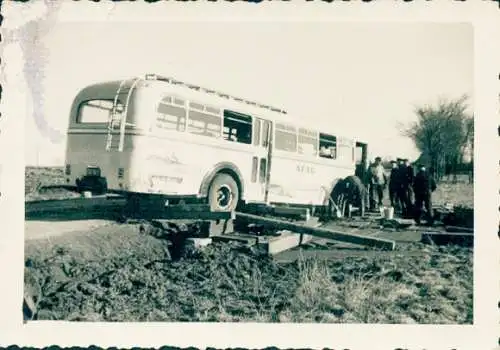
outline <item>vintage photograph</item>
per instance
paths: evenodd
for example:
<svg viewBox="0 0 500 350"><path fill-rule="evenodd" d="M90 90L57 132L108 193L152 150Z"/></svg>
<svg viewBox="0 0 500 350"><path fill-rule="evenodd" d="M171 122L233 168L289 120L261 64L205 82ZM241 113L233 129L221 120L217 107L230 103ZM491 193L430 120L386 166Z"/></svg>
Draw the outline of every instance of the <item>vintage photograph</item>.
<svg viewBox="0 0 500 350"><path fill-rule="evenodd" d="M23 72L29 94L25 126L24 321L49 320L110 322L213 322L439 324L473 324L474 160L474 30L469 23L409 22L207 22L75 22L54 20L35 22L38 37L18 48L26 59Z"/></svg>

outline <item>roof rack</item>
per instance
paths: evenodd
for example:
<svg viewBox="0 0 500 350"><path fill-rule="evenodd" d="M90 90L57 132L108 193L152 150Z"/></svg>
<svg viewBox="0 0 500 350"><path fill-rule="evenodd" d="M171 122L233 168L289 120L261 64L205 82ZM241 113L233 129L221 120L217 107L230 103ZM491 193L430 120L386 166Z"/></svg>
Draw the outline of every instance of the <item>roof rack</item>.
<svg viewBox="0 0 500 350"><path fill-rule="evenodd" d="M170 84L181 85L197 91L202 91L209 94L213 94L226 99L233 100L266 109L283 114L288 114L285 110L275 107L248 100L238 97L233 96L222 92L192 84L175 79L176 78L162 76L155 74L145 74L145 80L154 80L166 82Z"/></svg>

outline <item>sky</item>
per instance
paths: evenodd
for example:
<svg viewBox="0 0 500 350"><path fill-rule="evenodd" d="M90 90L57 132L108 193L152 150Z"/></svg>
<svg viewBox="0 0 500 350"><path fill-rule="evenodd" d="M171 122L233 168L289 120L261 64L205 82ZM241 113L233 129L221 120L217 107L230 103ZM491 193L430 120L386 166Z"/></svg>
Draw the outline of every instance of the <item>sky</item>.
<svg viewBox="0 0 500 350"><path fill-rule="evenodd" d="M41 83L43 98L40 114L51 128L58 130L64 137L57 142L37 126L32 113L27 112L25 157L28 165L64 165L65 137L72 100L81 88L100 81L133 77L138 74L155 73L169 76L288 110L290 117L309 121L313 127L315 121L327 122L340 133L347 133L368 142L371 156L418 158L419 153L408 138L401 136L397 126L415 121L414 107L418 105L436 103L439 98L457 98L465 94L470 95L471 113L473 100L473 29L469 24L443 23L291 22L153 22L57 22L39 41L38 47L44 48L39 56L39 67L44 77Z"/></svg>

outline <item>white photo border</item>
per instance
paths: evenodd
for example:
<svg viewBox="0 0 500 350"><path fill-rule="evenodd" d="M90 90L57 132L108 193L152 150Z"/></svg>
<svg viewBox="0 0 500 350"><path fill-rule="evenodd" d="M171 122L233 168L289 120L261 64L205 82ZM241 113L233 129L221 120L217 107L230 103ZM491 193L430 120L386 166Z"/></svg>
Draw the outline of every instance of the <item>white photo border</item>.
<svg viewBox="0 0 500 350"><path fill-rule="evenodd" d="M495 1L418 1L408 2L396 1L348 2L277 2L248 3L238 2L112 2L63 2L58 20L87 22L96 21L252 21L256 20L277 21L337 21L470 22L474 26L475 178L474 312L474 326L401 325L231 324L162 323L118 324L51 322L47 321L22 324L21 308L23 291L24 211L24 162L23 155L25 142L24 135L24 106L27 93L17 83L22 78L23 58L9 48L9 42L2 42L2 92L0 127L0 257L2 294L0 311L0 346L13 345L43 347L51 345L67 346L134 347L159 347L163 345L226 348L230 347L261 348L272 346L283 348L384 349L390 348L427 349L489 349L498 346L499 260L499 239L495 234L499 217L499 138L497 129L500 119L500 66L499 41L500 11ZM4 17L3 30L16 28L43 10L43 1L34 1L25 3L8 2L1 8ZM27 38L9 38L15 42Z"/></svg>

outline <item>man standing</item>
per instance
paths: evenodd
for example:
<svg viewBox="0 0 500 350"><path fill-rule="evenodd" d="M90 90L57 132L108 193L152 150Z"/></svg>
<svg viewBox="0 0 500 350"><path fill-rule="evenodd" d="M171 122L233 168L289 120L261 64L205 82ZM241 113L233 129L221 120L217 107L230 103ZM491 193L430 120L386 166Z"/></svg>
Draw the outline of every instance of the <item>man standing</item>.
<svg viewBox="0 0 500 350"><path fill-rule="evenodd" d="M409 212L407 195L407 191L405 189L405 182L407 181L406 176L406 170L404 162L404 159L398 157L397 161L398 165L398 180L397 195L399 202L401 206L401 213L403 217L407 216Z"/></svg>
<svg viewBox="0 0 500 350"><path fill-rule="evenodd" d="M398 190L401 184L400 183L400 177L399 172L398 165L396 161L392 160L391 163L392 167L389 180L389 196L391 204L392 207L395 208L401 205L399 199L398 194Z"/></svg>
<svg viewBox="0 0 500 350"><path fill-rule="evenodd" d="M404 215L407 216L411 215L413 208L413 193L412 188L414 181L414 171L408 159L403 159L403 170L402 189L403 193L404 191L404 196L406 212Z"/></svg>
<svg viewBox="0 0 500 350"><path fill-rule="evenodd" d="M371 175L370 188L371 188L370 193L372 200L375 192L377 195L377 200L378 198L377 206L380 207L383 205L383 193L386 186L387 180L384 167L383 168L381 157L376 157L374 163L371 168L370 175Z"/></svg>
<svg viewBox="0 0 500 350"><path fill-rule="evenodd" d="M414 218L416 223L420 225L422 206L425 206L427 217L427 221L429 225L433 224L434 219L432 207L432 193L436 190L437 186L435 181L432 175L428 173L424 165L420 165L418 168L419 170L416 175L414 181L413 187L415 196L415 214Z"/></svg>

